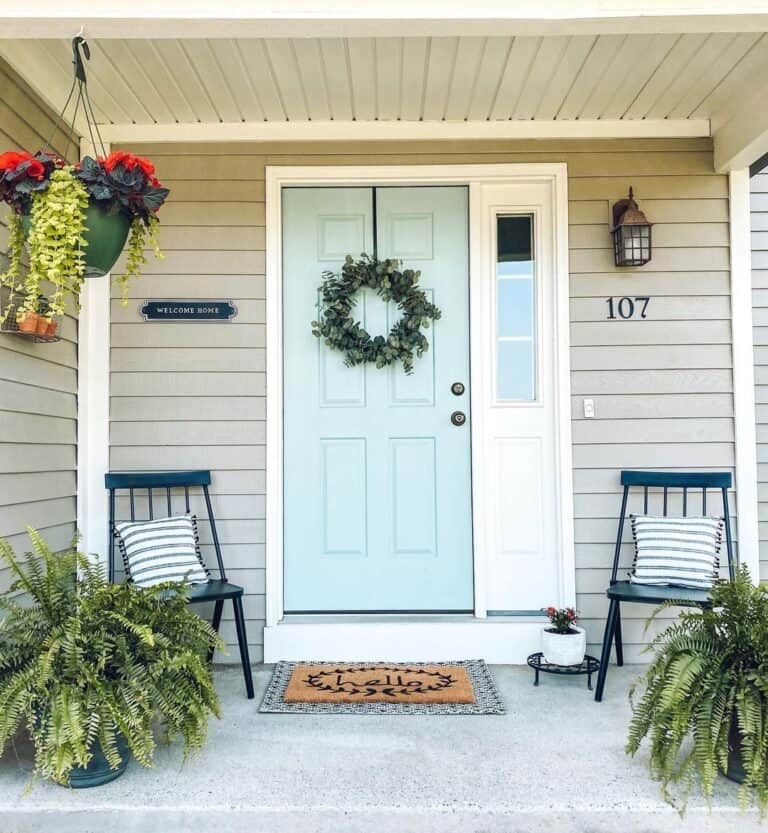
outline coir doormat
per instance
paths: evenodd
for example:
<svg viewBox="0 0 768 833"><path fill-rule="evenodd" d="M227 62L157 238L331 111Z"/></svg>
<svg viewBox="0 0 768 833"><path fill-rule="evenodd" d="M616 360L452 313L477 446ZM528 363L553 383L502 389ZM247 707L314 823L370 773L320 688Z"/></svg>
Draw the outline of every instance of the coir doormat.
<svg viewBox="0 0 768 833"><path fill-rule="evenodd" d="M467 660L456 662L430 663L356 662L280 662L276 667L260 708L260 712L277 713L424 714L504 714L504 706L488 668L483 660Z"/></svg>

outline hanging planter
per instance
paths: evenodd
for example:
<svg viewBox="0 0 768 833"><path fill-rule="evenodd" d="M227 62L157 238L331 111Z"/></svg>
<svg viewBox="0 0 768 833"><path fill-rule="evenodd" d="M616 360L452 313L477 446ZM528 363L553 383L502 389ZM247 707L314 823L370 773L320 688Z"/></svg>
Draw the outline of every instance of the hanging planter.
<svg viewBox="0 0 768 833"><path fill-rule="evenodd" d="M75 115L82 101L91 137L103 153L95 158L86 157L74 165L46 150L35 153L10 151L0 155L0 198L10 206L8 268L0 277L0 326L4 330L12 310L19 325L31 330L34 314L50 318L63 315L68 298L78 310L83 279L109 274L126 245L128 249L124 273L116 277L125 304L131 279L139 276L149 248L160 259L157 213L170 192L156 179L154 165L148 160L121 150L107 155L92 115L80 50L89 58L88 46L80 36L73 40L75 76L65 112L76 88ZM38 307L43 290L49 302L45 312Z"/></svg>
<svg viewBox="0 0 768 833"><path fill-rule="evenodd" d="M85 256L85 277L98 277L109 273L119 257L125 245L131 225L131 220L124 212L120 211L114 214L107 214L94 200L90 200L86 213L85 221L86 231L84 235L88 245Z"/></svg>
<svg viewBox="0 0 768 833"><path fill-rule="evenodd" d="M125 245L131 225L131 219L127 214L121 211L111 214L106 213L99 203L91 198L85 211L83 237L86 242L86 248L84 254L84 277L99 277L109 273L119 257ZM30 212L22 215L22 224L27 238L32 224Z"/></svg>

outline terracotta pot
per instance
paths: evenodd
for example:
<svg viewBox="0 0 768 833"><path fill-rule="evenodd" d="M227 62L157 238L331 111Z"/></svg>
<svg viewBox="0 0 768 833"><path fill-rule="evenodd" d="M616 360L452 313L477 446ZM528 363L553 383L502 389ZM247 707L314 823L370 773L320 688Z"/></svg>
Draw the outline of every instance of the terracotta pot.
<svg viewBox="0 0 768 833"><path fill-rule="evenodd" d="M39 315L37 320L36 331L37 334L42 336L46 335L49 322L47 318L41 315Z"/></svg>
<svg viewBox="0 0 768 833"><path fill-rule="evenodd" d="M561 666L577 665L583 661L586 651L586 635L584 629L571 624L571 633L565 634L558 633L548 627L542 630L541 639L541 648L545 660L549 663Z"/></svg>
<svg viewBox="0 0 768 833"><path fill-rule="evenodd" d="M19 331L23 333L35 333L37 330L39 315L35 312L24 312L17 321Z"/></svg>
<svg viewBox="0 0 768 833"><path fill-rule="evenodd" d="M57 331L58 326L58 322L52 318L47 325L46 331L46 335L50 337L55 335Z"/></svg>

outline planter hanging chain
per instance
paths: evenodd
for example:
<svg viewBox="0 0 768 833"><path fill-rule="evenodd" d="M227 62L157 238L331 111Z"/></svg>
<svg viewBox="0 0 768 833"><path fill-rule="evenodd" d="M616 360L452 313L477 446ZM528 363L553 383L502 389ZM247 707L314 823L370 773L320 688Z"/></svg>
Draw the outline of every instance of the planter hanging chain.
<svg viewBox="0 0 768 833"><path fill-rule="evenodd" d="M44 150L52 152L52 143L57 129L62 125L67 138L67 144L65 150L65 158L69 153L70 145L77 145L75 138L77 134L76 128L77 116L81 106L85 119L90 141L95 153L100 153L102 157L106 157L106 148L100 133L92 104L89 95L84 61L90 60L90 48L82 33L82 28L81 33L72 38L73 64L74 70L72 83L64 105L54 124ZM65 116L74 96L74 107L70 121Z"/></svg>

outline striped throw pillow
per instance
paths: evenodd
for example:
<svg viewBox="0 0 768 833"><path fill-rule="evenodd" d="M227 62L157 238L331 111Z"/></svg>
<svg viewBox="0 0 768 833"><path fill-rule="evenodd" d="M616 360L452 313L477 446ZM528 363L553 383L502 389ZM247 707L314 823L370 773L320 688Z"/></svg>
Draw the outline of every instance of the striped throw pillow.
<svg viewBox="0 0 768 833"><path fill-rule="evenodd" d="M632 515L632 527L635 544L635 564L630 580L634 584L675 586L698 589L710 589L717 577L718 561L724 523L723 518L697 517L670 517L636 516Z"/></svg>
<svg viewBox="0 0 768 833"><path fill-rule="evenodd" d="M209 577L198 549L196 516L188 514L166 518L143 521L119 522L114 525L124 562L131 581L138 586L147 587L170 581L197 583L207 582Z"/></svg>

